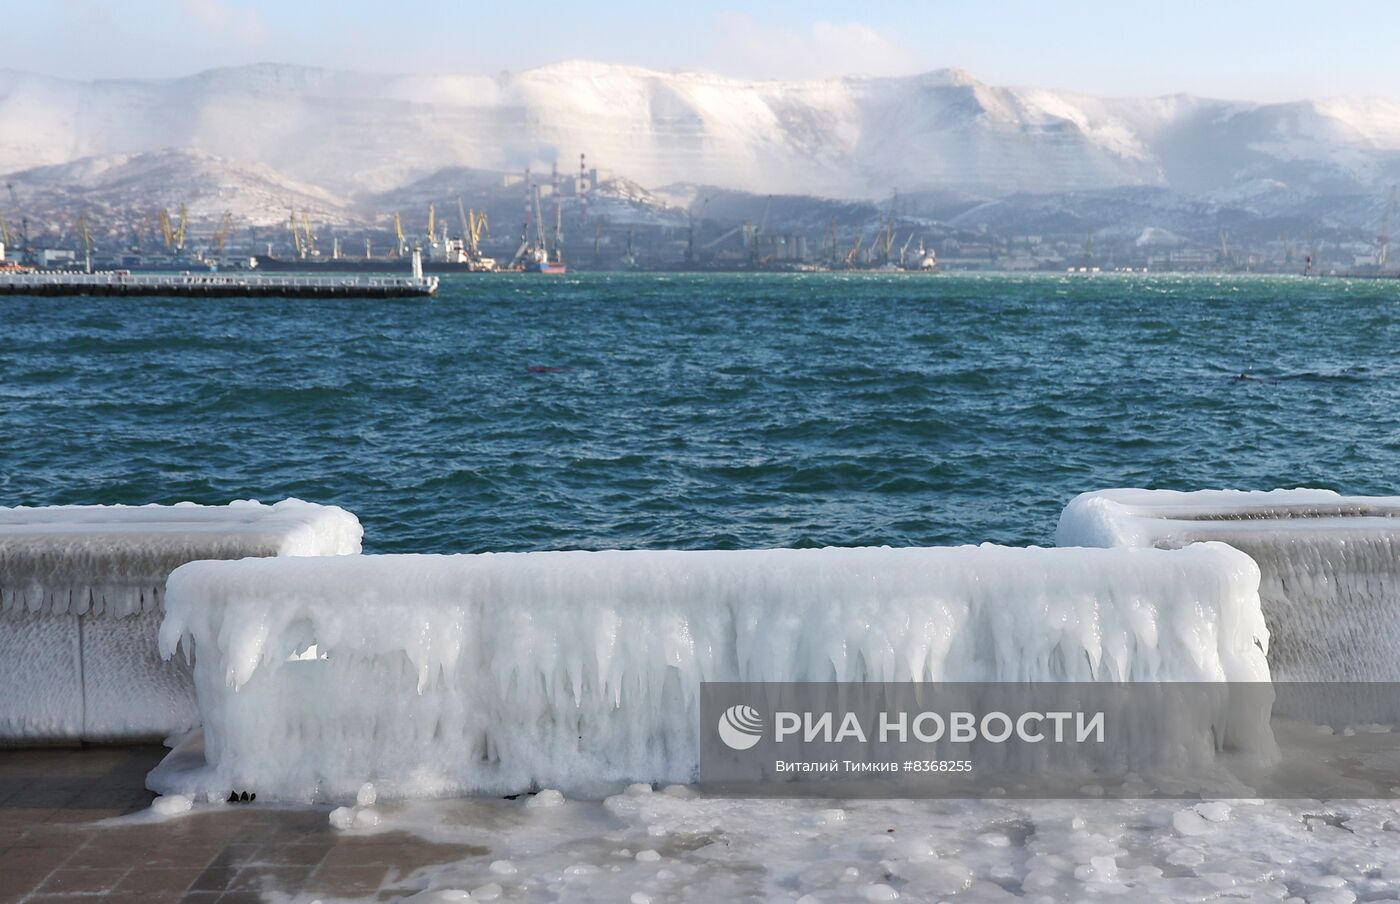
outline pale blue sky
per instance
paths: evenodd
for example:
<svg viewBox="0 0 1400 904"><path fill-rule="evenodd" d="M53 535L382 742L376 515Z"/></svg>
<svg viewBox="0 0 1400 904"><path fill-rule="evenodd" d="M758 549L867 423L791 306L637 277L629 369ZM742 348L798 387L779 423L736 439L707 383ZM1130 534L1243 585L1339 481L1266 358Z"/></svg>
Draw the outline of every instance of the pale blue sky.
<svg viewBox="0 0 1400 904"><path fill-rule="evenodd" d="M844 74L898 74L956 65L991 83L1051 87L1114 95L1182 92L1263 100L1340 95L1400 97L1400 0L1164 0L1150 3L1127 0L923 0L877 3L777 0L754 5L630 0L619 2L495 2L363 0L0 0L0 66L82 78L180 75L215 66L271 61L372 70L493 73L577 57L663 68L705 69L745 77L805 77Z"/></svg>

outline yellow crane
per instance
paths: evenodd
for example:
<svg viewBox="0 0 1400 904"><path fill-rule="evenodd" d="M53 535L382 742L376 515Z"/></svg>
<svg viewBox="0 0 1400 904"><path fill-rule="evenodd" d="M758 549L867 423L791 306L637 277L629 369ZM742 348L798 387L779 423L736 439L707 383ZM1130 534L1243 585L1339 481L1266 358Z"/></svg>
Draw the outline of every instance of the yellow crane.
<svg viewBox="0 0 1400 904"><path fill-rule="evenodd" d="M158 213L159 226L164 243L168 252L173 252L175 249L175 239L174 230L168 209L162 207Z"/></svg>
<svg viewBox="0 0 1400 904"><path fill-rule="evenodd" d="M395 211L393 219L395 235L397 240L396 255L402 257L406 252L406 238L403 230L400 212Z"/></svg>
<svg viewBox="0 0 1400 904"><path fill-rule="evenodd" d="M289 213L288 227L291 236L296 256L299 259L305 259L306 255L306 249L297 222L295 211L294 210Z"/></svg>
<svg viewBox="0 0 1400 904"><path fill-rule="evenodd" d="M312 230L308 213L304 211L302 215L302 232L303 240L307 254L314 256L317 255L316 244L317 237Z"/></svg>
<svg viewBox="0 0 1400 904"><path fill-rule="evenodd" d="M176 226L174 236L175 249L177 253L182 253L184 249L188 222L188 212L185 204L182 203L179 210L178 224Z"/></svg>
<svg viewBox="0 0 1400 904"><path fill-rule="evenodd" d="M213 236L213 244L219 257L223 255L232 225L232 216L231 211L225 210L221 223L218 229Z"/></svg>
<svg viewBox="0 0 1400 904"><path fill-rule="evenodd" d="M489 225L485 211L478 215L473 209L468 214L468 237L471 254L475 256L479 254L479 245L483 235L489 235Z"/></svg>

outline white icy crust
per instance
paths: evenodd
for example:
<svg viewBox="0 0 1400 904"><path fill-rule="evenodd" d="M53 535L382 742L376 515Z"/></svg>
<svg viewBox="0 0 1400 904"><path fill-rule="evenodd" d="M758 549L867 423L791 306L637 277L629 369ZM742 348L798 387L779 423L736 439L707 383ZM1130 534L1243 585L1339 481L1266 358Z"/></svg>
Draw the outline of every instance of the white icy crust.
<svg viewBox="0 0 1400 904"><path fill-rule="evenodd" d="M1327 490L1303 489L1250 492L1217 490L1190 492L1132 489L1115 489L1079 495L1063 511L1056 536L1060 546L1141 547L1178 548L1204 541L1224 541L1254 558L1261 571L1260 598L1273 641L1269 657L1274 678L1289 681L1400 681L1400 530L1400 497L1346 497Z"/></svg>
<svg viewBox="0 0 1400 904"><path fill-rule="evenodd" d="M991 546L705 552L637 551L243 560L186 564L171 575L160 641L164 656L192 643L209 773L197 791L250 787L266 797L350 797L366 779L388 797L580 787L605 781L691 781L696 767L698 690L701 681L1001 680L1268 681L1267 633L1258 604L1258 569L1248 557L1221 544L1180 551L1024 549ZM314 642L319 658L291 660ZM187 776L169 787L193 790Z"/></svg>
<svg viewBox="0 0 1400 904"><path fill-rule="evenodd" d="M358 554L363 533L357 518L343 509L287 499L269 506L253 500L235 501L225 506L208 506L185 502L170 506L72 506L0 508L0 613L37 612L126 616L159 610L166 576L179 565L200 559L234 559L249 556L314 556Z"/></svg>
<svg viewBox="0 0 1400 904"><path fill-rule="evenodd" d="M1182 491L1123 488L1082 493L1070 502L1062 512L1056 532L1056 545L1091 547L1134 546L1173 547L1200 540L1221 539L1244 530L1335 531L1339 527L1361 527L1360 518L1392 517L1394 522L1371 522L1372 526L1400 531L1400 497L1348 497L1329 490L1300 488L1265 491L1216 490Z"/></svg>

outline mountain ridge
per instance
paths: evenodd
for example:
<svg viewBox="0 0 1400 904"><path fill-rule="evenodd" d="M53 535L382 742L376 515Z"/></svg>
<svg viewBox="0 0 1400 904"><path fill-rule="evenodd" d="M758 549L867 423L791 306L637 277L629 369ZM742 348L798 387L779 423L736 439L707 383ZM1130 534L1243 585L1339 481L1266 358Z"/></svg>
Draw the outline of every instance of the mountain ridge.
<svg viewBox="0 0 1400 904"><path fill-rule="evenodd" d="M450 166L503 171L558 164L569 175L580 151L607 170L652 188L676 182L704 183L742 191L806 194L871 201L898 191L955 190L990 196L1155 186L1195 195L1230 192L1263 180L1312 196L1360 193L1400 177L1400 103L1377 99L1309 99L1273 104L1172 94L1149 98L1097 97L1076 92L988 85L960 68L939 69L910 76L848 76L817 80L744 80L711 73L675 72L570 59L518 72L489 75L391 75L270 63L209 70L177 78L82 81L0 69L0 173L102 156L184 149L270 169L345 197L391 190Z"/></svg>

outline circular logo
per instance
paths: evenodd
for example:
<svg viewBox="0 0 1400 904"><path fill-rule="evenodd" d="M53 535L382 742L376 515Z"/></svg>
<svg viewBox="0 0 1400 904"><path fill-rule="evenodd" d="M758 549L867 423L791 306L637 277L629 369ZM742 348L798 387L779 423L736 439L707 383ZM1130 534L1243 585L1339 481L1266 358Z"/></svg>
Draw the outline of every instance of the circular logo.
<svg viewBox="0 0 1400 904"><path fill-rule="evenodd" d="M763 730L762 717L756 709L747 705L739 704L726 709L718 721L718 732L721 739L730 749L738 751L747 750L756 745L762 737Z"/></svg>

